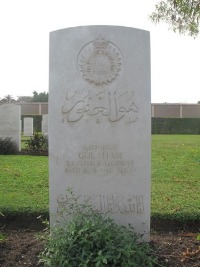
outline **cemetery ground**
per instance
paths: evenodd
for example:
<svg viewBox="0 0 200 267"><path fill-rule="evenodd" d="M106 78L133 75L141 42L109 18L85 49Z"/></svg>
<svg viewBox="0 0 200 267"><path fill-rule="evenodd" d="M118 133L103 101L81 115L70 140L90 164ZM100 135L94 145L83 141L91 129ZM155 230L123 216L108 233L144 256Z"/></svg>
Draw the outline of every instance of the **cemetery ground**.
<svg viewBox="0 0 200 267"><path fill-rule="evenodd" d="M200 183L200 135L152 135L152 201L151 206L152 212L151 235L151 245L155 248L155 252L164 266L178 266L195 267L200 266L200 197L199 193ZM0 265L4 267L13 266L37 266L38 255L43 249L44 242L40 237L44 235L44 224L41 223L41 218L48 218L48 157L44 156L16 155L4 155L0 157L0 213Z"/></svg>

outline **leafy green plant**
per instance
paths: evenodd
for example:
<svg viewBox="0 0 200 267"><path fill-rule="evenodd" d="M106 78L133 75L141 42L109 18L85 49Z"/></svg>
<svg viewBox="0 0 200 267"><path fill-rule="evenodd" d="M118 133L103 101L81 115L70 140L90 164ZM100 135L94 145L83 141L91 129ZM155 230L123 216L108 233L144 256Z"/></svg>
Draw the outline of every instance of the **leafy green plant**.
<svg viewBox="0 0 200 267"><path fill-rule="evenodd" d="M154 255L152 248L146 243L138 243L138 238L140 238L134 231L132 227L127 227L116 224L113 220L102 215L94 211L87 203L81 204L78 202L78 198L73 196L70 198L69 211L66 211L72 216L68 223L67 222L61 227L57 227L53 229L45 248L44 252L40 256L40 260L45 266L58 267L85 267L122 266L149 267L157 266L158 262L157 258Z"/></svg>
<svg viewBox="0 0 200 267"><path fill-rule="evenodd" d="M28 140L26 144L27 144L27 148L30 150L38 151L39 150L48 150L48 137L45 135L41 133L36 132L31 138L30 136L30 140Z"/></svg>
<svg viewBox="0 0 200 267"><path fill-rule="evenodd" d="M0 138L0 155L16 154L18 150L17 147L16 143L11 140L11 138L7 137L5 138Z"/></svg>

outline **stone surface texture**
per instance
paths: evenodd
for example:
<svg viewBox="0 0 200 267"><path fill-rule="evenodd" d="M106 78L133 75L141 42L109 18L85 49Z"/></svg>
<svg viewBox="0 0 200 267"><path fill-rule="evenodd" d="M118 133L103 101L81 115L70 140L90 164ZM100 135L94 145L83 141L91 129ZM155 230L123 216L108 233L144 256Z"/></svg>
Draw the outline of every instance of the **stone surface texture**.
<svg viewBox="0 0 200 267"><path fill-rule="evenodd" d="M48 132L48 114L44 114L43 116L42 114L42 132L43 134L47 134Z"/></svg>
<svg viewBox="0 0 200 267"><path fill-rule="evenodd" d="M25 117L27 118L24 118L24 128L23 135L26 136L32 136L33 134L33 118L29 117Z"/></svg>
<svg viewBox="0 0 200 267"><path fill-rule="evenodd" d="M12 141L16 143L17 146L19 151L21 151L21 107L18 105L17 105L10 103L0 104L0 137L3 138L7 138L5 137L11 138Z"/></svg>
<svg viewBox="0 0 200 267"><path fill-rule="evenodd" d="M66 219L64 210L67 206L69 201L66 195L67 188L71 187L76 195L80 197L80 201L89 201L97 211L106 213L118 223L125 225L132 224L137 232L144 234L144 240L149 240L150 220L150 160L151 124L150 83L150 34L146 31L132 28L116 26L85 26L60 30L50 33L50 77L49 100L49 144L50 166L50 212L52 216L52 225L56 214L56 219L61 221Z"/></svg>

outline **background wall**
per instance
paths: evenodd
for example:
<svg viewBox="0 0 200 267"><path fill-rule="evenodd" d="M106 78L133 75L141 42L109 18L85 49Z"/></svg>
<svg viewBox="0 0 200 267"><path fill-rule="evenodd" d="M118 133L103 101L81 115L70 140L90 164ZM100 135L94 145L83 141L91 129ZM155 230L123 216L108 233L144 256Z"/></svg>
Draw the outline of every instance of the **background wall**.
<svg viewBox="0 0 200 267"><path fill-rule="evenodd" d="M152 117L171 118L200 118L200 104L156 104L152 103L151 106L152 113ZM21 114L24 115L39 115L48 114L48 103L44 102L38 103L34 102L36 103L16 103L21 106Z"/></svg>
<svg viewBox="0 0 200 267"><path fill-rule="evenodd" d="M200 134L200 104L151 104L152 118L152 134ZM22 117L29 117L29 116L34 118L34 131L41 131L41 123L43 114L48 114L48 103L40 102L42 103L18 103L21 107L21 111Z"/></svg>

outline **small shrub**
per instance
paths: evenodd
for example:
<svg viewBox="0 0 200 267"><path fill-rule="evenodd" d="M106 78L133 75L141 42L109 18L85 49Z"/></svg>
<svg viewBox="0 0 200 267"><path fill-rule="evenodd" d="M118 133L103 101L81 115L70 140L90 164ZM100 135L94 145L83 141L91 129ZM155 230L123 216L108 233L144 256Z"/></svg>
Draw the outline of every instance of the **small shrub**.
<svg viewBox="0 0 200 267"><path fill-rule="evenodd" d="M12 139L7 137L5 138L0 138L0 153L1 155L16 154L18 150L16 143L11 140Z"/></svg>
<svg viewBox="0 0 200 267"><path fill-rule="evenodd" d="M54 228L50 237L46 244L46 247L44 251L40 256L40 262L44 264L44 266L58 267L101 267L105 266L120 267L127 267L131 266L140 267L150 267L157 266L157 259L153 254L153 252L148 243L137 243L139 236L135 234L132 228L118 225L112 219L107 218L87 207L82 209L77 208L77 200L74 204L70 205L70 212L72 207L77 211L72 216L71 220L62 227Z"/></svg>
<svg viewBox="0 0 200 267"><path fill-rule="evenodd" d="M28 149L31 150L37 151L42 150L48 150L48 139L47 135L43 135L42 133L34 133L34 134L31 138L30 136L30 140L28 140L26 144Z"/></svg>

